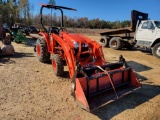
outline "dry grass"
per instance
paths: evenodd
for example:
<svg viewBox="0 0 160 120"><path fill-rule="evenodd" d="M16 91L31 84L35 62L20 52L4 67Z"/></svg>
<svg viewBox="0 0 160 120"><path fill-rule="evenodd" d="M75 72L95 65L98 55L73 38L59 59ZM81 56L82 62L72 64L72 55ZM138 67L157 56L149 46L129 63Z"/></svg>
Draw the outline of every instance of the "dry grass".
<svg viewBox="0 0 160 120"><path fill-rule="evenodd" d="M84 28L86 29L82 28L67 28L68 31L72 33L77 33L91 35L101 35L98 33L104 32L110 29L94 29Z"/></svg>

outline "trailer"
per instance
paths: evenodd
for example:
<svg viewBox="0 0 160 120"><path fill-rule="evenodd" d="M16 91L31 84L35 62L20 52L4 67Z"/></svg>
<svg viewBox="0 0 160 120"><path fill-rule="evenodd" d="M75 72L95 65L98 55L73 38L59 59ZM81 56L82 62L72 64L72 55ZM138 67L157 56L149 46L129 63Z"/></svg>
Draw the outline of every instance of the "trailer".
<svg viewBox="0 0 160 120"><path fill-rule="evenodd" d="M159 58L160 58L160 32L157 31L160 31L160 21L150 20L148 20L148 15L147 13L143 13L136 10L132 10L131 13L131 23L130 27L111 30L104 32L100 33L101 37L100 40L100 44L104 47L109 47L113 49L118 50L124 48L130 49L134 46L149 48L153 49L152 50L153 55Z"/></svg>

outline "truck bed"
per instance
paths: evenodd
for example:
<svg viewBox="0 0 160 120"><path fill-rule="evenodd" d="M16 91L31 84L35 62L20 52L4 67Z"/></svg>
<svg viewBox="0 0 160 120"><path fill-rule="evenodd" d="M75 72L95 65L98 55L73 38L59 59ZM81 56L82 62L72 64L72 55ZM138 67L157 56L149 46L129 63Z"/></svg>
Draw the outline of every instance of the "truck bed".
<svg viewBox="0 0 160 120"><path fill-rule="evenodd" d="M100 35L103 35L101 36L105 35L109 36L110 35L120 34L129 33L133 32L131 28L132 27L128 27L126 28L122 28L111 30L105 32L101 32Z"/></svg>
<svg viewBox="0 0 160 120"><path fill-rule="evenodd" d="M148 18L148 14L147 13L143 13L136 10L132 10L131 13L131 22L130 20L131 23L129 27L125 28L121 28L113 30L110 30L105 32L101 32L100 35L103 35L101 36L106 35L107 36L120 34L131 33L133 33L136 29L137 21L139 21L139 23L143 20L147 20Z"/></svg>

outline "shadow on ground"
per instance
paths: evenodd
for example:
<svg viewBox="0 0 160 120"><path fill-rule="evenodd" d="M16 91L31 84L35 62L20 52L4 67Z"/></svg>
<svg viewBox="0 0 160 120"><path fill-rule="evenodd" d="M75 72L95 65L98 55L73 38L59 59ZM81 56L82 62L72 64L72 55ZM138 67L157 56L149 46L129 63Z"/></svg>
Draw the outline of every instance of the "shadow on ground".
<svg viewBox="0 0 160 120"><path fill-rule="evenodd" d="M59 76L59 78L70 78L69 71L67 70L65 70L65 67L67 67L65 62L64 61L64 70L63 75ZM52 60L50 60L46 63L45 64L53 65L52 64Z"/></svg>
<svg viewBox="0 0 160 120"><path fill-rule="evenodd" d="M152 55L153 57L152 50L148 48L145 49L139 48L136 49L146 54L147 55Z"/></svg>
<svg viewBox="0 0 160 120"><path fill-rule="evenodd" d="M127 63L130 67L131 66L132 69L136 72L140 72L147 71L152 69L154 69L150 67L136 62L134 61L127 61Z"/></svg>
<svg viewBox="0 0 160 120"><path fill-rule="evenodd" d="M146 102L148 102L153 98L159 95L160 93L160 87L158 86L154 86L147 84L142 84L142 88L134 92L123 97L108 104L93 111L92 110L92 114L93 114L99 117L100 119L105 120L109 120L113 118L115 116L125 111L125 110L132 109L133 109L142 104Z"/></svg>
<svg viewBox="0 0 160 120"><path fill-rule="evenodd" d="M16 61L12 60L8 57L2 57L1 55L0 59L0 63L4 64L8 63L6 64L14 64L15 62ZM1 65L0 64L0 66L1 66Z"/></svg>
<svg viewBox="0 0 160 120"><path fill-rule="evenodd" d="M66 78L70 78L69 71L64 71L63 76L61 77Z"/></svg>
<svg viewBox="0 0 160 120"><path fill-rule="evenodd" d="M14 59L11 58L17 58L30 57L34 57L36 56L32 53L21 53L15 52L14 55L6 55L0 56L0 63L4 64L8 63L6 64L14 64L15 63Z"/></svg>
<svg viewBox="0 0 160 120"><path fill-rule="evenodd" d="M11 58L17 58L30 57L34 57L36 56L32 53L21 53L15 52L14 56Z"/></svg>
<svg viewBox="0 0 160 120"><path fill-rule="evenodd" d="M120 50L123 51L140 51L146 54L147 55L152 55L152 50L149 48L144 49L146 48L140 48L134 47L130 49L124 48Z"/></svg>

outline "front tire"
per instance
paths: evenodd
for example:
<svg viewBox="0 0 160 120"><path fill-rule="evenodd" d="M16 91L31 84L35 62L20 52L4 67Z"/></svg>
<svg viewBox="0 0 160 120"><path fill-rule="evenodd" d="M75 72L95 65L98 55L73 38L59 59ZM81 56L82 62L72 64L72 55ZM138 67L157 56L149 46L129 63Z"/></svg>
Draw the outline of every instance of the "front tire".
<svg viewBox="0 0 160 120"><path fill-rule="evenodd" d="M160 43L158 43L155 45L154 46L152 50L152 53L155 57L160 58Z"/></svg>
<svg viewBox="0 0 160 120"><path fill-rule="evenodd" d="M54 54L52 58L52 63L53 71L55 75L60 76L64 73L64 69L63 60L61 56L62 55L56 54Z"/></svg>
<svg viewBox="0 0 160 120"><path fill-rule="evenodd" d="M50 54L47 49L47 45L45 40L41 38L42 39L37 39L36 44L36 48L38 60L43 63L46 63L50 61Z"/></svg>

